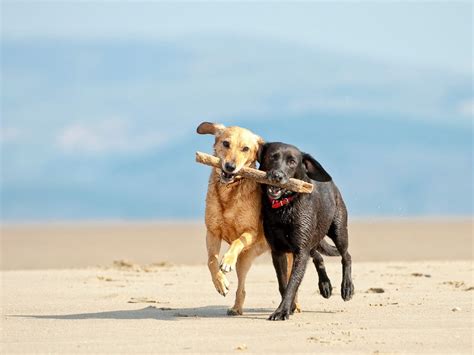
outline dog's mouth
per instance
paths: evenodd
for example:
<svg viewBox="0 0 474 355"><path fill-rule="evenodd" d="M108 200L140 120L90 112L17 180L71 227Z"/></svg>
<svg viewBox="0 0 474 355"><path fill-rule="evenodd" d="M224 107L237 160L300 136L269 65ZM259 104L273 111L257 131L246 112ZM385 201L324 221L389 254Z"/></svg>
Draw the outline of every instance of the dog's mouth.
<svg viewBox="0 0 474 355"><path fill-rule="evenodd" d="M223 170L222 170L220 175L220 179L221 183L227 184L233 182L235 179L235 174L232 173L228 173Z"/></svg>
<svg viewBox="0 0 474 355"><path fill-rule="evenodd" d="M282 188L274 186L269 186L271 185L267 186L267 195L272 199L277 200L281 198L286 192L286 190Z"/></svg>

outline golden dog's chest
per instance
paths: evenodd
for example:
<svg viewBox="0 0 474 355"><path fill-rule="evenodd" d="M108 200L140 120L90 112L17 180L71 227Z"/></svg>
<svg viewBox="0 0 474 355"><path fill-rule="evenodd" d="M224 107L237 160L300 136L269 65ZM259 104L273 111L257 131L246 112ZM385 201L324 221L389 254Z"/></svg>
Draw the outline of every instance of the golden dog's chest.
<svg viewBox="0 0 474 355"><path fill-rule="evenodd" d="M230 243L240 237L241 234L250 228L254 230L254 225L249 225L248 221L245 220L245 217L241 216L233 209L223 210L221 213L206 213L206 224L213 234L221 236L220 237L224 240L229 243Z"/></svg>
<svg viewBox="0 0 474 355"><path fill-rule="evenodd" d="M208 191L206 210L206 226L212 233L218 236L227 242L230 243L238 238L245 232L250 232L259 233L261 223L260 210L260 194L257 186L248 181L242 181L241 185L235 186L231 188L215 184L213 189Z"/></svg>

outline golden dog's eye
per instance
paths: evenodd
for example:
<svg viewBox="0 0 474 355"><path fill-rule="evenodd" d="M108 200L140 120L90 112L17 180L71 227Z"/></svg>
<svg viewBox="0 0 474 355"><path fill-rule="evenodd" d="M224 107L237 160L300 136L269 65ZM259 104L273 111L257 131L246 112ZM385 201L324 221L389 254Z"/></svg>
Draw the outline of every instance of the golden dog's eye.
<svg viewBox="0 0 474 355"><path fill-rule="evenodd" d="M225 148L229 148L230 147L230 143L227 141L223 141L222 143Z"/></svg>
<svg viewBox="0 0 474 355"><path fill-rule="evenodd" d="M248 152L250 148L248 147L243 147L242 150L244 152Z"/></svg>

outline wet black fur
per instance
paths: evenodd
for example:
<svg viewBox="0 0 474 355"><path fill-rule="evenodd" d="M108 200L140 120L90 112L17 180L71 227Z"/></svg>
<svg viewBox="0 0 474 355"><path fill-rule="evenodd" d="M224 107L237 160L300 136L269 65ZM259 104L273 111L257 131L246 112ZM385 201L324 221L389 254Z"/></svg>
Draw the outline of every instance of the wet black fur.
<svg viewBox="0 0 474 355"><path fill-rule="evenodd" d="M273 320L287 320L294 309L294 298L305 272L308 260L312 258L319 277L319 288L322 295L326 298L331 296L332 287L326 272L323 259L317 250L322 251L320 244L326 235L334 242L338 251L342 257L342 273L341 296L346 302L352 298L354 291L351 275L351 257L348 251L347 211L341 195L331 177L317 161L308 154L300 152L298 148L282 143L266 143L259 152L260 170L266 171L268 178L283 182L292 177L313 183L314 189L311 194L298 193L291 203L277 209L272 209L267 193L267 185L262 185L263 191L263 220L265 236L272 250L272 258L278 280L282 301L276 310L268 319ZM288 282L285 252L294 253L293 269Z"/></svg>

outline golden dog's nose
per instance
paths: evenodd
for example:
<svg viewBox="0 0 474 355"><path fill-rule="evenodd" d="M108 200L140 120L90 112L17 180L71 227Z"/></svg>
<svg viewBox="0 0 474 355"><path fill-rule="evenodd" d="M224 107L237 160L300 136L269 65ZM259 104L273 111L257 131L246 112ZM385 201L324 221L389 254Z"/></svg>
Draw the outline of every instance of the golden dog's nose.
<svg viewBox="0 0 474 355"><path fill-rule="evenodd" d="M235 163L226 162L224 165L224 169L228 172L230 173L234 171L236 168L236 167Z"/></svg>

